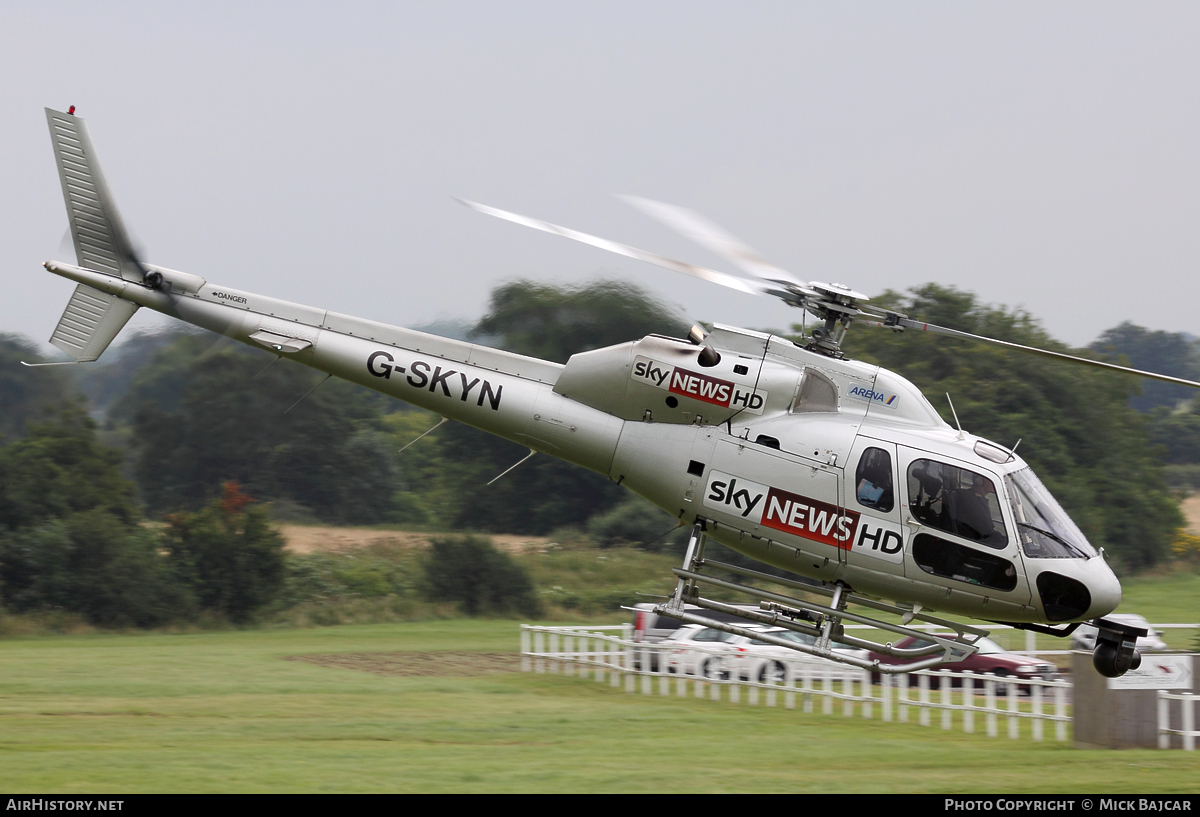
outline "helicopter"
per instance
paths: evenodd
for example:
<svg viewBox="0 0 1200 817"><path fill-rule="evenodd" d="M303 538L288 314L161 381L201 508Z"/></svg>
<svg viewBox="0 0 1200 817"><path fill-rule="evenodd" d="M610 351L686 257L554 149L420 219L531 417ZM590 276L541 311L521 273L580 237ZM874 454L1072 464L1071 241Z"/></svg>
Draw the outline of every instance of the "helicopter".
<svg viewBox="0 0 1200 817"><path fill-rule="evenodd" d="M800 281L706 219L684 208L627 196L628 203L735 264L745 276L722 273L484 205L463 201L474 210L675 270L750 294L780 298L818 321L802 341L728 326L693 327L685 339L658 335L581 353L559 364L247 292L143 261L136 255L97 160L85 122L70 112L45 109L78 263L46 261L45 269L78 284L49 342L74 359L55 366L96 361L137 310L145 307L434 412L521 444L534 454L553 456L603 474L672 514L691 531L681 567L673 569L674 591L657 602L654 612L882 673L912 672L968 657L988 630L947 618L948 614L1066 637L1087 620L1099 629L1092 661L1100 673L1113 678L1140 665L1135 627L1104 617L1119 605L1122 589L1112 569L1014 450L948 425L916 386L893 372L845 357L840 344L853 324L944 334L1200 388L1200 383L960 332L872 306L866 296L841 284ZM706 557L709 539L797 577L787 578ZM850 621L900 636L922 636L924 646L911 650L854 636L843 629ZM907 663L883 664L832 650L836 641L903 659ZM745 594L757 604L734 605L705 597L707 586ZM746 629L762 623L811 635L811 644ZM912 626L916 622L951 631L931 635ZM719 621L695 611L722 613Z"/></svg>

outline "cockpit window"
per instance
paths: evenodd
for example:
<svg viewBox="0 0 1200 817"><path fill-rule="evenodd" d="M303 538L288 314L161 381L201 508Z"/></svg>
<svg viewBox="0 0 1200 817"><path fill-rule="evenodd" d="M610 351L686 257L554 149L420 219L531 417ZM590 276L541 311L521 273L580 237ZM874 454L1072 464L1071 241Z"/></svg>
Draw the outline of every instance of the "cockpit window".
<svg viewBox="0 0 1200 817"><path fill-rule="evenodd" d="M1030 469L1026 468L1012 473L1005 478L1020 543L1025 555L1034 558L1091 558L1097 554L1083 534Z"/></svg>
<svg viewBox="0 0 1200 817"><path fill-rule="evenodd" d="M891 512L894 506L894 498L891 456L886 450L875 447L865 449L858 465L855 476L856 498L859 504L865 507L876 509L881 512Z"/></svg>
<svg viewBox="0 0 1200 817"><path fill-rule="evenodd" d="M963 468L927 459L913 461L908 470L908 487L911 512L917 521L932 528L998 549L1005 547L1008 541L999 499L993 481L985 475Z"/></svg>

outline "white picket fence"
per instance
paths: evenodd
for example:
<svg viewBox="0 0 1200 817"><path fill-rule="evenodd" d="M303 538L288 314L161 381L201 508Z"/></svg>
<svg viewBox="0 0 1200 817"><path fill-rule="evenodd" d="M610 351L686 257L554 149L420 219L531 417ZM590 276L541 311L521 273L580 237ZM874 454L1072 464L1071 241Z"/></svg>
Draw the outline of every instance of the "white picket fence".
<svg viewBox="0 0 1200 817"><path fill-rule="evenodd" d="M873 718L877 706L883 722L909 722L914 709L918 725L930 726L937 710L942 730L953 730L956 711L963 732L974 732L979 718L988 737L999 736L999 722L1003 718L1009 739L1021 738L1020 722L1029 721L1028 735L1035 741L1043 741L1046 722L1052 724L1056 741L1066 741L1070 682L999 678L991 675L930 670L894 676L882 675L878 687L873 686L868 672L843 665L816 666L812 661L782 662L787 668L782 682L745 680L735 677L707 679L669 672L668 647L632 641L632 624L598 627L549 627L521 625L522 670L576 675L648 695L653 694L687 696L740 703L744 688L748 705L776 706L780 698L787 709L795 709L798 699L803 712L813 712L818 698L823 713L832 715L839 700L844 717L854 717L856 706L862 718ZM1028 698L1022 706L1021 686L1029 688Z"/></svg>
<svg viewBox="0 0 1200 817"><path fill-rule="evenodd" d="M1200 735L1195 726L1194 707L1200 696L1190 693L1170 693L1159 689L1157 718L1158 724L1158 744L1160 749L1169 749L1171 742L1170 735L1180 735L1183 739L1183 750L1194 751L1196 739ZM1178 730L1170 729L1169 724L1170 701L1180 701L1182 710L1182 728Z"/></svg>

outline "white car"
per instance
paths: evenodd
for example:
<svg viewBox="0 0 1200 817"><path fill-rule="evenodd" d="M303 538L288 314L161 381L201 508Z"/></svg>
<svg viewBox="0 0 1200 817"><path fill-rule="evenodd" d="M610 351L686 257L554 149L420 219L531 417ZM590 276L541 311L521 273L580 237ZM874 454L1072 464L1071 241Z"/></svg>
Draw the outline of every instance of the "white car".
<svg viewBox="0 0 1200 817"><path fill-rule="evenodd" d="M863 671L856 667L764 641L733 635L727 645L731 648L729 668L739 679L767 683L784 683L787 677L787 667L791 665L793 677L799 682L806 671L811 673L814 685L819 686L828 673L832 681L839 682L849 678L858 678ZM815 645L815 637L784 628L764 627L760 631L773 637L811 647ZM834 653L866 661L870 660L868 651L834 641L831 646Z"/></svg>
<svg viewBox="0 0 1200 817"><path fill-rule="evenodd" d="M727 664L731 656L731 642L738 637L724 631L695 624L687 624L676 630L657 645L663 652L667 672L713 679L727 679L729 675Z"/></svg>
<svg viewBox="0 0 1200 817"><path fill-rule="evenodd" d="M761 640L694 624L683 626L658 645L665 650L667 671L717 680L726 680L732 677L748 681L785 683L789 664L797 681L809 671L815 685L820 685L827 673L834 682L858 677L862 671L857 668ZM783 628L747 625L746 629L754 630L782 639L812 647L816 641L814 637ZM833 652L866 661L870 661L869 652L834 641Z"/></svg>
<svg viewBox="0 0 1200 817"><path fill-rule="evenodd" d="M1146 635L1137 639L1136 647L1140 653L1164 651L1169 649L1168 645L1164 642L1158 632L1154 630L1143 616L1132 614L1109 614L1104 618L1134 627L1148 630ZM1078 650L1093 651L1096 645L1097 627L1089 623L1084 623L1072 634L1072 647Z"/></svg>

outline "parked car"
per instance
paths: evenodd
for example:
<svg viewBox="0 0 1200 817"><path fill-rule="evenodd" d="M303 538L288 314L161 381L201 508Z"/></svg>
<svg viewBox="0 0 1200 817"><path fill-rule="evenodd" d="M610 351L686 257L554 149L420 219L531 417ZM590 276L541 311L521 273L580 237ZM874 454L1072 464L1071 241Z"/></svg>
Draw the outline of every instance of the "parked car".
<svg viewBox="0 0 1200 817"><path fill-rule="evenodd" d="M1159 633L1153 629L1143 616L1132 614L1109 614L1104 618L1134 627L1148 630L1147 635L1137 639L1136 648L1142 653L1168 650L1168 646L1162 639ZM1095 625L1087 623L1080 626L1072 635L1072 648L1092 652L1095 648L1098 629Z"/></svg>
<svg viewBox="0 0 1200 817"><path fill-rule="evenodd" d="M741 680L782 683L787 680L787 665L793 666L793 675L799 679L802 668L810 668L816 678L824 678L827 673L834 682L857 676L858 670L853 667L763 640L696 625L685 625L659 644L665 648L667 672L724 680L735 677ZM747 625L747 629L808 646L815 644L815 638L784 628ZM833 647L835 652L868 661L868 652L834 642Z"/></svg>
<svg viewBox="0 0 1200 817"><path fill-rule="evenodd" d="M794 677L799 677L804 668L810 668L817 679L824 678L827 673L833 681L839 682L849 677L857 677L860 670L853 666L774 644L768 641L737 636L728 643L731 648L729 660L730 670L743 680L752 680L761 683L784 683L787 677L787 665L791 665ZM816 637L779 627L761 628L762 633L784 640L811 647L816 643ZM836 641L831 644L834 653L870 661L868 652Z"/></svg>
<svg viewBox="0 0 1200 817"><path fill-rule="evenodd" d="M727 679L729 675L728 663L730 658L731 642L738 637L724 631L693 624L685 624L659 643L660 650L667 672L713 679Z"/></svg>
<svg viewBox="0 0 1200 817"><path fill-rule="evenodd" d="M655 644L672 637L684 627L692 627L701 628L701 625L688 625L678 619L658 615L654 611L655 603L638 603L633 608L633 641L642 643ZM746 625L745 620L731 614L710 610L693 605L684 605L684 611L716 621L735 623ZM658 672L658 652L652 652L649 663L651 672ZM634 669L641 669L642 660L640 651L634 653ZM757 609L755 606L746 609Z"/></svg>
<svg viewBox="0 0 1200 817"><path fill-rule="evenodd" d="M1042 659L1010 652L989 638L980 638L976 643L979 648L977 652L960 661L941 664L932 669L939 670L944 669L956 672L970 671L978 674L989 673L1000 678L1016 677L1022 679L1052 680L1057 675L1057 666ZM895 646L902 649L916 649L934 644L933 640L915 637L909 637L896 642ZM879 660L881 664L896 664L911 663L921 659L906 659L872 652L869 657ZM931 679L932 685L936 687L936 679ZM878 672L872 675L877 681ZM958 685L956 678L952 683Z"/></svg>

